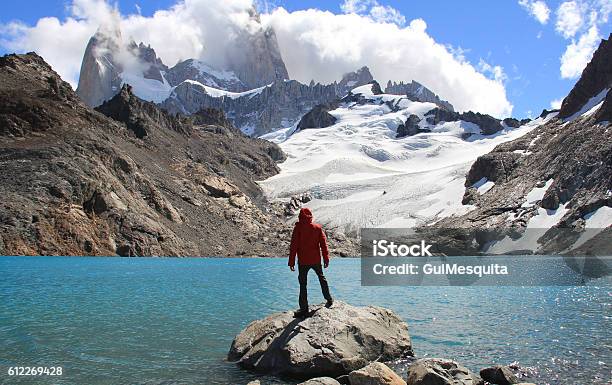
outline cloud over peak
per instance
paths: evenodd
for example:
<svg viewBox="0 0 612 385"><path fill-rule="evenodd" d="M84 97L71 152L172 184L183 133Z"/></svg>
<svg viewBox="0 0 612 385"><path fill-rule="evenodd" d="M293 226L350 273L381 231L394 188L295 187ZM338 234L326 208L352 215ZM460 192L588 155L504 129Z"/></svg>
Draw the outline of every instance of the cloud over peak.
<svg viewBox="0 0 612 385"><path fill-rule="evenodd" d="M453 50L435 41L427 32L427 23L421 19L414 19L404 27L395 23L375 21L368 13L361 15L355 12L339 15L330 12L313 9L292 12L279 8L263 17L264 22L274 27L284 59L290 74L295 79L305 82L312 80L324 82L331 82L340 78L343 74L365 65L369 66L375 78L384 85L388 80L397 81L417 80L452 103L459 110L472 110L499 116L508 116L513 108L506 96L506 91L501 78L494 78L504 72L500 67L487 67L486 72L491 72L491 79L460 55L454 55ZM368 11L358 7L359 12Z"/></svg>
<svg viewBox="0 0 612 385"><path fill-rule="evenodd" d="M301 81L333 82L346 73L365 65L369 66L377 80L383 84L388 80L403 81L417 80L452 103L459 110L472 110L503 117L510 115L513 105L507 100L502 67L480 63L474 66L458 53L461 49L446 46L435 41L427 32L427 24L422 18L409 21L394 8L380 4L375 0L347 0L342 5L343 15L315 9L291 12L279 7L261 15L261 24L251 17L253 0L181 0L170 8L156 11L152 16L146 17L137 12L129 15L120 15L106 0L73 0L68 7L69 15L63 20L53 17L40 19L33 27L19 22L0 25L0 46L19 52L35 50L45 58L63 78L76 85L82 58L87 42L99 27L115 14L118 18L124 38L151 45L166 64L172 66L178 61L190 58L202 59L215 66L222 67L226 51L237 34L254 31L271 25L275 29L281 52L291 77Z"/></svg>
<svg viewBox="0 0 612 385"><path fill-rule="evenodd" d="M572 0L561 3L556 12L556 18L555 28L557 32L569 41L565 51L560 59L561 64L560 68L561 78L572 79L579 77L585 67L590 60L600 41L603 37L600 32L599 27L608 25L608 21L609 15L612 10L612 0Z"/></svg>

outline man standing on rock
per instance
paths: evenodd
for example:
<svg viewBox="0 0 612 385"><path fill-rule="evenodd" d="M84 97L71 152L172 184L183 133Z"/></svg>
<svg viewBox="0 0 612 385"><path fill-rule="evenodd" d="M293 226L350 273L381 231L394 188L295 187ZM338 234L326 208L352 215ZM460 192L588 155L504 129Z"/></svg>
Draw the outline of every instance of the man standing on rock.
<svg viewBox="0 0 612 385"><path fill-rule="evenodd" d="M333 303L329 290L328 284L323 272L323 268L321 264L321 254L323 258L325 268L329 267L329 254L326 237L321 225L312 222L313 217L311 211L307 208L301 208L299 215L299 220L295 225L293 230L290 248L289 265L291 271L295 271L295 261L297 255L298 263L298 280L300 285L299 300L300 309L295 314L296 317L303 317L308 315L307 280L307 276L310 269L314 270L318 277L323 296L327 301L325 307L331 307Z"/></svg>

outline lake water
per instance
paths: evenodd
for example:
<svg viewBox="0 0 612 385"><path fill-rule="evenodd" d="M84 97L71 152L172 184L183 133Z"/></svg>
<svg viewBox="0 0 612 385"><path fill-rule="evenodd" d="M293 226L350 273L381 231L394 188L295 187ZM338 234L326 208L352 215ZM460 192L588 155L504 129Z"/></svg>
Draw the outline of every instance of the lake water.
<svg viewBox="0 0 612 385"><path fill-rule="evenodd" d="M292 384L291 381L253 375L224 360L234 335L251 321L271 313L297 307L297 273L291 273L282 259L146 259L51 257L1 257L0 265L0 384L73 384L77 385L140 384L154 385L187 384L243 384L260 377L263 384ZM359 259L334 259L327 272L334 297L358 305L375 304L393 309L408 322L415 352L419 356L438 356L452 358L475 370L494 363L507 364L516 361L529 369L539 384L610 384L612 340L612 294L609 287L361 287ZM6 375L8 366L63 366L63 377L16 378ZM310 274L311 303L323 301L314 275Z"/></svg>

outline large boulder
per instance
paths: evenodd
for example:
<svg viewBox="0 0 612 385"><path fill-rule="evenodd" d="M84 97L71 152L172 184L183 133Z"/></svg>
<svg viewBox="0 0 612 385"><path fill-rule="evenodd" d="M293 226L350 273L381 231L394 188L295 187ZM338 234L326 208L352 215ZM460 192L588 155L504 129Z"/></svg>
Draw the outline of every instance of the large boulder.
<svg viewBox="0 0 612 385"><path fill-rule="evenodd" d="M519 383L519 379L515 375L507 366L496 365L496 366L485 368L480 371L480 376L486 381L492 384L503 385L510 385Z"/></svg>
<svg viewBox="0 0 612 385"><path fill-rule="evenodd" d="M379 362L373 362L365 367L354 371L349 374L350 385L406 385L406 382L397 374L386 365Z"/></svg>
<svg viewBox="0 0 612 385"><path fill-rule="evenodd" d="M305 319L295 319L291 311L273 314L263 319L254 321L235 337L228 355L228 359L247 369L268 373L303 378L322 376L338 377L360 368L375 360L386 361L413 355L411 342L406 323L390 310L375 306L357 307L338 301L330 309L319 305L313 309L311 316Z"/></svg>
<svg viewBox="0 0 612 385"><path fill-rule="evenodd" d="M483 380L468 369L454 361L442 358L424 358L416 361L408 367L407 385L484 385Z"/></svg>

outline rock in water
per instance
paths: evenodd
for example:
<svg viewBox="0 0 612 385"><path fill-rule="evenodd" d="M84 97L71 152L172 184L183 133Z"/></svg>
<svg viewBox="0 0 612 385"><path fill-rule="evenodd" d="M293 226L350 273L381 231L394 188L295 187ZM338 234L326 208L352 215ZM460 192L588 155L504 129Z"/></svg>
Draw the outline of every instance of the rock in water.
<svg viewBox="0 0 612 385"><path fill-rule="evenodd" d="M427 358L418 360L408 367L407 385L484 385L483 380L466 368L454 361L441 358Z"/></svg>
<svg viewBox="0 0 612 385"><path fill-rule="evenodd" d="M351 385L406 385L405 381L385 364L378 362L374 362L365 367L354 371L349 374L349 380Z"/></svg>
<svg viewBox="0 0 612 385"><path fill-rule="evenodd" d="M340 383L336 380L330 377L317 377L319 378L314 378L306 381L299 384L297 385L340 385Z"/></svg>
<svg viewBox="0 0 612 385"><path fill-rule="evenodd" d="M512 371L506 366L497 365L497 366L482 369L480 372L480 376L486 381L493 384L502 385L508 385L517 384L519 381Z"/></svg>
<svg viewBox="0 0 612 385"><path fill-rule="evenodd" d="M315 307L311 317L304 319L294 319L292 311L273 314L263 319L252 322L236 336L229 351L228 358L244 368L274 374L305 378L317 376L329 376L336 377L360 368L375 360L385 361L413 355L411 342L406 323L390 310L375 306L357 307L338 301L329 309L322 306Z"/></svg>

